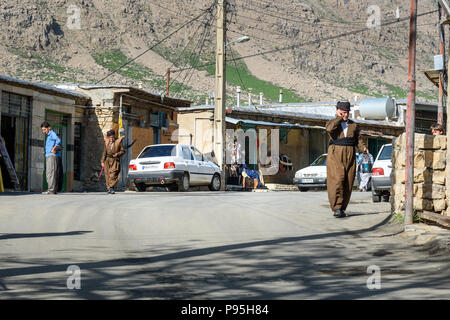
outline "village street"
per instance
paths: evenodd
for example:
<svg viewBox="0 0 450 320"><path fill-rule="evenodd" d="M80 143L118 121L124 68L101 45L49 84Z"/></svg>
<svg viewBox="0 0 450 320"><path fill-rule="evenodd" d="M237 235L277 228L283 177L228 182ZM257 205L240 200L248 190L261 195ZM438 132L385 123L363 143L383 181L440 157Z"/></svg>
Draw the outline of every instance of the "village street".
<svg viewBox="0 0 450 320"><path fill-rule="evenodd" d="M401 232L401 225L388 224L390 204L385 202L372 204L369 193L354 192L348 211L349 217L340 219L333 218L328 207L326 192L191 192L184 193L154 192L141 193L127 192L110 195L103 193L68 193L46 196L39 194L6 194L0 196L0 299L281 299L445 299L450 297L450 262L447 256L432 254L422 247L409 245ZM381 288L369 289L367 283L373 269L379 268ZM81 270L80 278L74 270Z"/></svg>

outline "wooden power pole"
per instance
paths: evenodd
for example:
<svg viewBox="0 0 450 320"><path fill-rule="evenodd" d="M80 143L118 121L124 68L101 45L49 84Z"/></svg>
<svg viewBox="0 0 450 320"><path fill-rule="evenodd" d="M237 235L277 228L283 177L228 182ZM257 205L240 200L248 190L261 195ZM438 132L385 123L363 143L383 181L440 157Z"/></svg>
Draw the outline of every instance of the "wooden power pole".
<svg viewBox="0 0 450 320"><path fill-rule="evenodd" d="M226 9L225 0L218 0L217 7L217 32L216 64L215 77L216 81L215 98L214 125L214 150L217 161L221 171L221 189L225 191L225 166L226 168L225 159L225 133L226 125L225 121L226 105L226 75L225 52L226 26Z"/></svg>
<svg viewBox="0 0 450 320"><path fill-rule="evenodd" d="M169 68L167 69L166 78L166 96L169 96L170 82L170 75L171 69Z"/></svg>
<svg viewBox="0 0 450 320"><path fill-rule="evenodd" d="M416 31L417 17L417 0L411 0L410 19L409 53L408 74L408 82L410 86L408 95L407 104L406 133L406 142L405 189L405 225L411 225L413 222L413 202L414 194L413 196L414 178L414 146L415 114L415 94L416 88L415 71L416 49L416 41L417 35Z"/></svg>

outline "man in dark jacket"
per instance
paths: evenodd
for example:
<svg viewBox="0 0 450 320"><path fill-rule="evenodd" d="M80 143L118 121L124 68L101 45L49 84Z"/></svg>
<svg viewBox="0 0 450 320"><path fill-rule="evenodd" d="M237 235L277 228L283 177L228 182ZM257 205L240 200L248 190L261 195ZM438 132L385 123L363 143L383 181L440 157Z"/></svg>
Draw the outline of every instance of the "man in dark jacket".
<svg viewBox="0 0 450 320"><path fill-rule="evenodd" d="M338 102L336 108L336 118L327 122L326 129L330 139L330 143L327 156L327 190L331 209L335 217L346 217L345 211L349 203L356 172L356 146L363 152L367 149L361 139L358 126L355 122L349 119L350 104L347 100L343 102Z"/></svg>

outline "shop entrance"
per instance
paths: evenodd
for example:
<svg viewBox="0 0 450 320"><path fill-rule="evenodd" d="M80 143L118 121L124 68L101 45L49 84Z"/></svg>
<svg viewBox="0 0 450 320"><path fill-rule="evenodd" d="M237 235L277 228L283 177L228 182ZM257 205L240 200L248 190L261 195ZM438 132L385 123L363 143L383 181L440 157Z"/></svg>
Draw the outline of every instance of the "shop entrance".
<svg viewBox="0 0 450 320"><path fill-rule="evenodd" d="M4 139L5 145L12 163L14 167L19 181L21 191L28 191L28 171L29 149L29 117L31 106L31 97L19 95L13 93L2 91L1 128L0 134ZM4 163L0 160L4 187L14 189L14 184L10 179Z"/></svg>

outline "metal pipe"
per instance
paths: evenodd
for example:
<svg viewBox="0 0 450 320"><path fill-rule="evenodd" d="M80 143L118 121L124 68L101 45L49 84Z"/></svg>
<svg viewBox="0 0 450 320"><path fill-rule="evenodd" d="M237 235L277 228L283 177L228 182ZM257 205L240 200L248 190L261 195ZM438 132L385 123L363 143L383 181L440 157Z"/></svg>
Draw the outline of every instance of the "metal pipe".
<svg viewBox="0 0 450 320"><path fill-rule="evenodd" d="M444 70L441 70L439 74L439 93L438 108L437 123L441 125L443 125L444 118L443 113L444 104L443 93L443 87L444 85L443 80ZM440 48L440 53L443 57L443 59L445 59L444 48L444 25L440 24L442 16L444 13L444 9L440 6L442 5L438 4L439 20L438 29L439 33L440 43L439 50ZM443 61L443 66L445 66L445 61Z"/></svg>
<svg viewBox="0 0 450 320"><path fill-rule="evenodd" d="M438 0L439 4L441 5L447 16L450 16L450 6L448 4L446 0Z"/></svg>
<svg viewBox="0 0 450 320"><path fill-rule="evenodd" d="M241 94L240 86L238 86L237 89L237 107L240 107L240 92Z"/></svg>
<svg viewBox="0 0 450 320"><path fill-rule="evenodd" d="M408 95L407 106L406 133L406 151L405 180L405 226L413 223L413 202L414 196L413 192L414 182L414 146L415 98L416 83L415 76L416 44L416 39L417 35L416 31L417 17L417 0L411 0L410 19L409 51L408 76L408 82L410 86Z"/></svg>

